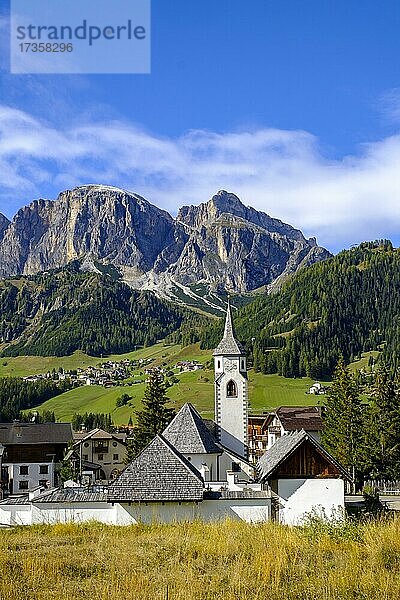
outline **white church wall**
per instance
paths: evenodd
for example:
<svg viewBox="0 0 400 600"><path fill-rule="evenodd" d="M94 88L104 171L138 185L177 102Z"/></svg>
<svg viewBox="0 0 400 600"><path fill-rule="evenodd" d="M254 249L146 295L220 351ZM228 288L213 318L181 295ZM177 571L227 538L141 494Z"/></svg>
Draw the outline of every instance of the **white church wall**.
<svg viewBox="0 0 400 600"><path fill-rule="evenodd" d="M328 519L334 518L341 514L344 510L344 483L342 479L325 479L278 479L279 513L279 522L290 525L297 525L302 523L309 513L314 513Z"/></svg>
<svg viewBox="0 0 400 600"><path fill-rule="evenodd" d="M239 480L243 480L248 481L249 479L254 477L254 468L233 454L229 454L228 450L224 452L219 458L219 481L227 481L227 472L233 470L233 463L239 465L240 469L237 474Z"/></svg>
<svg viewBox="0 0 400 600"><path fill-rule="evenodd" d="M209 470L210 480L217 480L217 464L218 454L190 454L182 453L201 474L202 472L202 465L206 464Z"/></svg>
<svg viewBox="0 0 400 600"><path fill-rule="evenodd" d="M118 504L112 505L104 502L64 503L34 503L26 505L3 505L0 509L0 523L11 525L51 524L72 522L77 523L92 521L123 526L138 523L149 523L160 522L164 523L183 522L198 520L206 522L218 521L227 519L242 520L251 523L267 521L271 518L271 498L249 499L238 500L233 499L207 500L197 503L146 503Z"/></svg>
<svg viewBox="0 0 400 600"><path fill-rule="evenodd" d="M0 505L0 525L10 525L11 519L11 511L3 507L3 505Z"/></svg>

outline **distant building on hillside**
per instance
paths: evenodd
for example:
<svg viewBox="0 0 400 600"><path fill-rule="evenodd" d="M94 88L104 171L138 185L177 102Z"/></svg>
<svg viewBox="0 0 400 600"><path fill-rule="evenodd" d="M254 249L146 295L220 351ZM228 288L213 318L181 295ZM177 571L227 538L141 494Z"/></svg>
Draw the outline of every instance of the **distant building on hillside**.
<svg viewBox="0 0 400 600"><path fill-rule="evenodd" d="M308 393L312 395L324 395L326 392L326 388L319 382L315 382L309 389Z"/></svg>

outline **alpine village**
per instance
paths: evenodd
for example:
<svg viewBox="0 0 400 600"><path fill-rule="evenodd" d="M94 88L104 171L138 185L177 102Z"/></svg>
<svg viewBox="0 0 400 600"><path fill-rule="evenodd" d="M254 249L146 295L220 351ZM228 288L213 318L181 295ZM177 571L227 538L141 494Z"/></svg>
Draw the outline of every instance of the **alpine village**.
<svg viewBox="0 0 400 600"><path fill-rule="evenodd" d="M302 544L301 538L352 542L352 527L393 519L400 507L400 390L398 381L400 253L388 240L369 241L334 256L293 227L243 204L236 195L222 190L200 206L183 206L175 218L136 194L104 185L89 185L62 192L56 200L36 200L18 212L12 221L0 214L0 527L16 534L30 526L89 527L91 540L98 539L102 526L114 526L116 548L126 536L155 535L151 552L168 553L165 527L175 526L184 539L188 527L198 528L200 538L207 537L216 554L225 537L236 547L243 535L256 547L265 534L264 558L274 570L281 544ZM174 590L164 572L158 595L144 594L144 580L130 597L185 597L182 580ZM68 569L82 569L81 579L102 577L96 570L85 572L87 559L74 547ZM181 549L196 571L201 568L200 550ZM237 589L230 566L220 586ZM271 577L279 588L283 576L282 566ZM81 597L78 583L63 597ZM253 597L244 593L197 597ZM49 547L65 542L54 534ZM280 595L275 591L270 598L311 597ZM132 561L135 579L142 568ZM275 527L281 532L269 546ZM225 570L215 557L216 570Z"/></svg>

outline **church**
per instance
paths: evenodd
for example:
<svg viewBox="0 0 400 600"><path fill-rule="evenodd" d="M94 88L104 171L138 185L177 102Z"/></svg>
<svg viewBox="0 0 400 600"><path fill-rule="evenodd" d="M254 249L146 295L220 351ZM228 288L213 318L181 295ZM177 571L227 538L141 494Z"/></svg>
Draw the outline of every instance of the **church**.
<svg viewBox="0 0 400 600"><path fill-rule="evenodd" d="M311 512L331 519L344 512L344 481L350 478L343 467L324 449L316 438L304 430L293 431L279 438L259 459L256 465L248 460L248 419L249 407L247 366L245 349L235 337L231 306L228 302L223 338L213 353L215 376L215 421L205 421L191 403L186 403L161 434L157 435L143 451L128 465L117 479L105 489L93 491L76 487L33 492L23 499L10 497L0 503L0 521L12 523L21 519L25 523L54 522L74 520L99 520L106 523L123 524L195 520L211 521L229 518L255 522L274 520L287 524L300 524Z"/></svg>

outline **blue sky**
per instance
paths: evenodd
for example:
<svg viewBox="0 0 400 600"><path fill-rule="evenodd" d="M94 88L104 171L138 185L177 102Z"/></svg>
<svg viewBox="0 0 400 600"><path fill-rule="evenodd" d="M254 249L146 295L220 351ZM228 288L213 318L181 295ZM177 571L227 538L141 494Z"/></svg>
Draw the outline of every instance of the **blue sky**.
<svg viewBox="0 0 400 600"><path fill-rule="evenodd" d="M10 75L8 69L7 7L3 0L0 88L0 211L11 218L17 209L38 197L55 198L62 189L94 181L133 190L173 213L182 204L204 202L221 187L237 193L244 202L298 226L334 251L359 241L384 236L400 242L400 5L398 1L342 0L250 0L246 2L235 0L152 0L152 71L150 75Z"/></svg>

